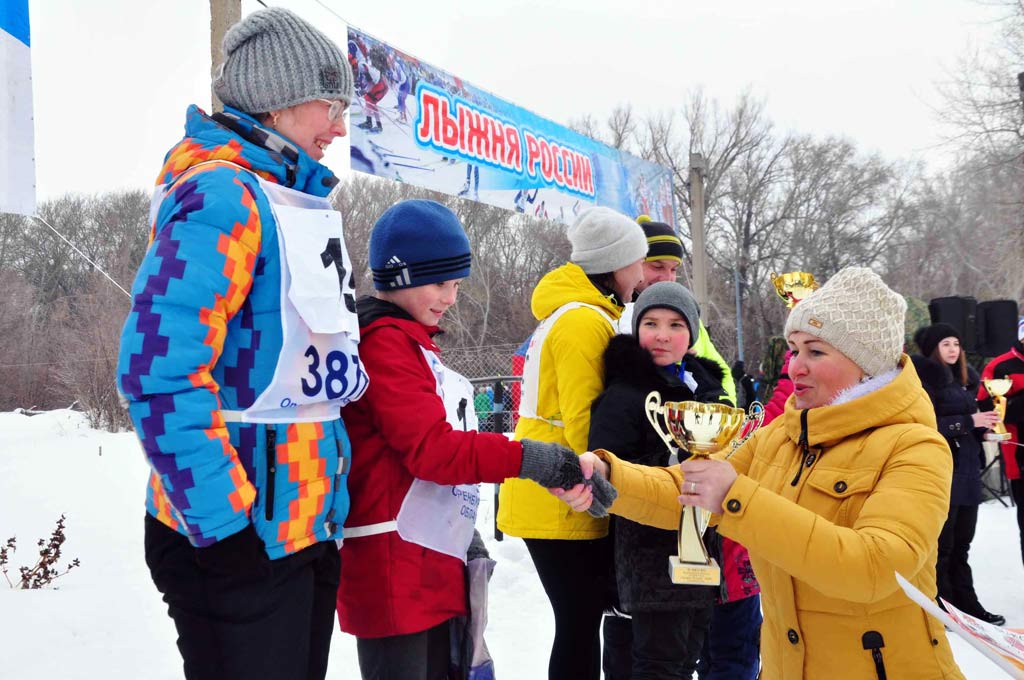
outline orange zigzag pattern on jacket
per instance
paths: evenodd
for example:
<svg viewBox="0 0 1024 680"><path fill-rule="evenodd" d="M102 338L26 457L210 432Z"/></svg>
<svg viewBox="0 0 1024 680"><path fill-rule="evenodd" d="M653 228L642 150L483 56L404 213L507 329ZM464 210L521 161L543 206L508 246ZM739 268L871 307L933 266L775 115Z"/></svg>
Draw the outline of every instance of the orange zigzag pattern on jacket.
<svg viewBox="0 0 1024 680"><path fill-rule="evenodd" d="M180 524L174 514L172 505L170 503L159 477L156 473L151 473L149 484L153 491L154 502L157 512L156 519L172 529L178 530Z"/></svg>
<svg viewBox="0 0 1024 680"><path fill-rule="evenodd" d="M222 274L230 281L226 294L216 296L213 308L200 308L200 322L209 329L203 343L211 348L210 362L200 365L196 373L189 376L194 387L205 387L216 393L217 387L212 381L211 371L221 354L229 320L241 307L252 286L256 257L261 244L261 222L255 201L248 188L237 178L233 181L241 190L241 202L248 212L246 222L236 222L230 235L220 234L217 249L225 258Z"/></svg>
<svg viewBox="0 0 1024 680"><path fill-rule="evenodd" d="M301 480L315 480L299 487L299 497L288 504L288 519L279 525L278 540L284 543L286 552L291 554L311 545L315 539L314 535L313 518L322 512L325 498L329 490L329 478L325 478L325 460L319 458L319 439L324 436L322 423L296 423L288 426L286 443L277 446L277 461L279 466L286 466L289 481L295 483Z"/></svg>
<svg viewBox="0 0 1024 680"><path fill-rule="evenodd" d="M224 234L219 235L217 250L225 257L222 273L230 281L225 295L216 294L213 308L200 308L200 322L208 329L203 343L210 348L210 359L189 376L190 383L197 388L204 388L215 394L220 390L212 375L212 369L222 353L229 319L240 309L252 285L256 256L260 248L261 226L257 206L249 189L237 177L234 181L241 191L241 203L247 210L246 222L236 222L230 235ZM235 511L249 510L256 496L255 487L250 483L235 450L230 443L228 433L220 410L210 412L211 426L203 431L209 439L219 441L223 455L231 458L230 476L235 490L229 494L229 501ZM207 166L196 171L200 172L214 167Z"/></svg>
<svg viewBox="0 0 1024 680"><path fill-rule="evenodd" d="M252 171L251 163L244 157L242 144L238 140L232 139L227 143L214 149L194 141L183 142L176 147L172 156L167 159L158 176L157 184L162 184L173 178L177 178L179 174L200 163L208 161L219 160L231 162ZM279 182L271 172L254 170L262 178L275 183Z"/></svg>

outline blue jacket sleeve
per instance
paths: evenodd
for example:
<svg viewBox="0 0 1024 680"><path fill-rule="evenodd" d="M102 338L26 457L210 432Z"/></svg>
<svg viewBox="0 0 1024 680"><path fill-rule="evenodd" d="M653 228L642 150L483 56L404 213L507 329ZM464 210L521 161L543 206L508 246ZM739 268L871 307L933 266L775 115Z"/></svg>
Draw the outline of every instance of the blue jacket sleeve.
<svg viewBox="0 0 1024 680"><path fill-rule="evenodd" d="M153 474L150 483L158 519L185 532L196 547L206 546L242 530L249 522L248 513L256 493L231 443L220 410L219 389L211 373L221 354L228 322L242 305L250 289L261 240L261 220L256 204L256 182L225 166L208 166L185 173L162 202L153 227L152 240L133 285L131 310L122 332L118 366L118 387L129 403L129 411Z"/></svg>

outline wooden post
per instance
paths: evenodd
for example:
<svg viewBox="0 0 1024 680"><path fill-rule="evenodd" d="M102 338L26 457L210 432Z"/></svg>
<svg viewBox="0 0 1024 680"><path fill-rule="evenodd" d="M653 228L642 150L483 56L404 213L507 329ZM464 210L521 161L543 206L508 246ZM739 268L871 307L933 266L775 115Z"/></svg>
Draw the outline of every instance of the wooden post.
<svg viewBox="0 0 1024 680"><path fill-rule="evenodd" d="M706 168L706 161L702 154L690 153L689 188L690 192L692 255L693 264L692 279L694 288L693 292L703 313L707 313L708 303L706 254L704 219L705 215L704 180Z"/></svg>
<svg viewBox="0 0 1024 680"><path fill-rule="evenodd" d="M212 113L218 112L223 109L223 105L213 90L213 80L219 69L223 59L221 48L224 35L228 29L241 19L241 0L210 0L211 50L211 95Z"/></svg>

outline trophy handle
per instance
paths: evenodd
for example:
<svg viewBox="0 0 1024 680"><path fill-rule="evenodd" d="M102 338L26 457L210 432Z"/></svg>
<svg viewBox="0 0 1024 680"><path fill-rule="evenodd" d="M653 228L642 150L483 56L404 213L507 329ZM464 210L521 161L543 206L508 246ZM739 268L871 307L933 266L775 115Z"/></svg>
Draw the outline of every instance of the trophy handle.
<svg viewBox="0 0 1024 680"><path fill-rule="evenodd" d="M667 446L670 455L675 452L673 446L675 442L674 438L663 430L657 419L657 414L663 413L663 409L659 391L651 391L645 399L644 406L645 413L654 430Z"/></svg>
<svg viewBox="0 0 1024 680"><path fill-rule="evenodd" d="M773 270L770 274L770 278L778 297L787 302L790 301L784 289L784 279L775 272Z"/></svg>
<svg viewBox="0 0 1024 680"><path fill-rule="evenodd" d="M744 433L740 438L732 441L730 451L725 457L726 460L762 426L765 415L765 410L763 405L760 401L755 401L750 404L749 410L745 418Z"/></svg>

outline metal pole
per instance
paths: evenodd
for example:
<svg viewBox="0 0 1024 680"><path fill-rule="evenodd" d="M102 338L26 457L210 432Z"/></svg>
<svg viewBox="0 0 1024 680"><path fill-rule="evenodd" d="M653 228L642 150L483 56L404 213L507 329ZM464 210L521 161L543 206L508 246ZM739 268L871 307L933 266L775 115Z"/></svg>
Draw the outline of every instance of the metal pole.
<svg viewBox="0 0 1024 680"><path fill-rule="evenodd" d="M212 82L218 71L222 62L222 54L221 47L224 35L230 27L241 20L241 0L210 0L211 52L211 108L214 113L223 110L223 105L213 90Z"/></svg>
<svg viewBox="0 0 1024 680"><path fill-rule="evenodd" d="M736 316L737 354L737 358L739 362L745 362L744 355L744 338L742 312L741 282L738 268L733 268L734 279ZM733 376L738 380L741 376Z"/></svg>
<svg viewBox="0 0 1024 680"><path fill-rule="evenodd" d="M706 167L706 162L702 154L690 153L690 159L689 188L690 194L692 226L691 230L693 267L692 276L694 288L693 292L701 309L705 314L708 307L707 274L706 259L705 230L704 222L705 216L704 179Z"/></svg>

